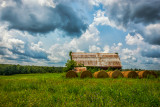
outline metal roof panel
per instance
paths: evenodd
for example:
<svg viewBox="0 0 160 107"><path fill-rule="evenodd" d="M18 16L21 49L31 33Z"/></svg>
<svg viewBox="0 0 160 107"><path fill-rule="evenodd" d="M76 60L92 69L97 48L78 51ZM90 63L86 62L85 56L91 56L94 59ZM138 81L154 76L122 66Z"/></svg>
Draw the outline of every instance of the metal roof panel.
<svg viewBox="0 0 160 107"><path fill-rule="evenodd" d="M72 60L76 61L78 65L79 64L84 64L84 66L89 66L104 67L122 67L120 59L118 55L119 54L111 53L90 53L76 52L72 52Z"/></svg>

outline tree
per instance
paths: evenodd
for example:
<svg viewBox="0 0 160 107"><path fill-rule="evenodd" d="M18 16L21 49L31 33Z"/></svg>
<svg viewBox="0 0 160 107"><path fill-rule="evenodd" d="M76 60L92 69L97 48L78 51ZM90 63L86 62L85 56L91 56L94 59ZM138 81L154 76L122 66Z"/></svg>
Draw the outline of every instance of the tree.
<svg viewBox="0 0 160 107"><path fill-rule="evenodd" d="M69 52L70 60L72 60L72 51Z"/></svg>
<svg viewBox="0 0 160 107"><path fill-rule="evenodd" d="M67 63L64 65L67 67L64 67L63 71L66 72L73 69L77 64L76 61L72 60L67 60Z"/></svg>

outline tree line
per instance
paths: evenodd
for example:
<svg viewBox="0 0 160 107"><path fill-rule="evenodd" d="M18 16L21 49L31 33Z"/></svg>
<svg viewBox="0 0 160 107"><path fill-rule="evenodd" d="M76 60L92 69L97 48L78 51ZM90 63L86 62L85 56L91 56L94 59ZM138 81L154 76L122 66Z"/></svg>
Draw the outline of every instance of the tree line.
<svg viewBox="0 0 160 107"><path fill-rule="evenodd" d="M27 66L18 65L4 64L0 64L0 75L7 75L18 74L22 74L37 73L59 73L63 72L63 67L55 67L41 66L31 66L25 65Z"/></svg>

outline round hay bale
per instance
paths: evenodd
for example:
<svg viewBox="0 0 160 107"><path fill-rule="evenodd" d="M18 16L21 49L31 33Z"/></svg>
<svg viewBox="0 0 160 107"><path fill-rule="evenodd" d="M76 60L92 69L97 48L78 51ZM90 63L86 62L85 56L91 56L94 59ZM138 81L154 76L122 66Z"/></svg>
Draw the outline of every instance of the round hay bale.
<svg viewBox="0 0 160 107"><path fill-rule="evenodd" d="M77 73L75 71L71 70L66 73L66 78L74 78L78 77Z"/></svg>
<svg viewBox="0 0 160 107"><path fill-rule="evenodd" d="M159 76L155 73L157 72L151 71L149 71L151 74L152 75L156 78Z"/></svg>
<svg viewBox="0 0 160 107"><path fill-rule="evenodd" d="M97 78L106 78L110 76L103 70L100 71L98 71L94 73L94 77Z"/></svg>
<svg viewBox="0 0 160 107"><path fill-rule="evenodd" d="M149 72L151 71L140 71L138 74L139 78L147 78L148 76L153 75Z"/></svg>
<svg viewBox="0 0 160 107"><path fill-rule="evenodd" d="M110 71L112 72L107 72L110 78L114 78L123 77L123 74L119 71Z"/></svg>
<svg viewBox="0 0 160 107"><path fill-rule="evenodd" d="M122 73L124 77L129 78L137 78L138 76L138 74L134 71L122 71L124 72L120 72Z"/></svg>
<svg viewBox="0 0 160 107"><path fill-rule="evenodd" d="M88 70L81 72L80 77L80 78L84 78L88 77L92 78L92 73L89 71Z"/></svg>

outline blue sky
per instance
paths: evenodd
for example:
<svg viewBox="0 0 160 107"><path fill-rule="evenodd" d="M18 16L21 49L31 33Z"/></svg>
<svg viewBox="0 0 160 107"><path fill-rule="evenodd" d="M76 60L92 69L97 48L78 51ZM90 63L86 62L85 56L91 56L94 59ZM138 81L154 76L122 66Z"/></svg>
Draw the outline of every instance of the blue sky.
<svg viewBox="0 0 160 107"><path fill-rule="evenodd" d="M83 0L1 0L0 3L0 64L12 64L31 65L54 66L64 66L66 62L69 58L68 51L79 52L100 52L113 53L118 52L122 63L123 68L130 68L153 69L160 69L160 9L160 0L87 0L89 1Z"/></svg>

